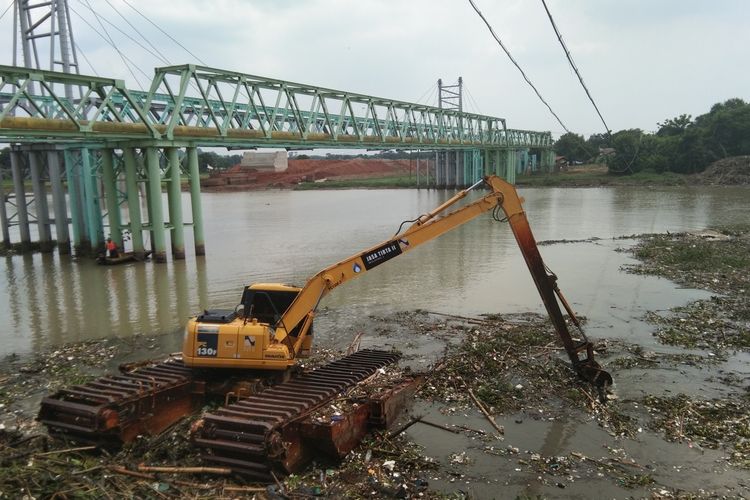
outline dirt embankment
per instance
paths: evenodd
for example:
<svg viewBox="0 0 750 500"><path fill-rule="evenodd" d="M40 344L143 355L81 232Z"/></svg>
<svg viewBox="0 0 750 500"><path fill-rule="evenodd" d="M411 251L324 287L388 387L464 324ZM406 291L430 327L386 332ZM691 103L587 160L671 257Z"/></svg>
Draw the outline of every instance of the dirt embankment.
<svg viewBox="0 0 750 500"><path fill-rule="evenodd" d="M699 176L701 181L706 184L717 185L750 185L750 156L738 156L721 159L713 163Z"/></svg>
<svg viewBox="0 0 750 500"><path fill-rule="evenodd" d="M221 172L214 175L202 184L204 189L210 191L227 191L281 188L290 188L302 182L321 182L325 180L347 180L361 178L373 178L406 174L416 163L406 159L398 160L353 158L349 159L326 160L318 159L289 159L288 168L285 172L261 172L254 169L244 168L238 165L225 172Z"/></svg>

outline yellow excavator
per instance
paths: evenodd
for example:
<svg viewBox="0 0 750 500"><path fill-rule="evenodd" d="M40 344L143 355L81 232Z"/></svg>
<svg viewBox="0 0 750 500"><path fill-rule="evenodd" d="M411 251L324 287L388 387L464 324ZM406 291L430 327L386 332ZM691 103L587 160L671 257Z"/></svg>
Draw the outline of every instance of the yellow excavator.
<svg viewBox="0 0 750 500"><path fill-rule="evenodd" d="M328 267L313 276L302 288L276 283L258 283L245 287L239 307L233 310L214 309L190 319L186 327L183 348L183 360L187 366L201 368L235 368L269 370L285 370L295 365L298 359L308 357L312 348L313 318L322 298L337 287L491 210L495 220L508 222L510 226L547 311L576 372L597 387L601 394L612 382L611 376L594 360L593 345L586 337L576 316L558 288L555 275L545 266L533 236L519 196L513 186L496 176L488 176L454 196L430 212L420 216L385 242ZM483 196L450 212L451 207L483 184L490 191ZM580 339L572 338L560 306L560 302L580 334Z"/></svg>

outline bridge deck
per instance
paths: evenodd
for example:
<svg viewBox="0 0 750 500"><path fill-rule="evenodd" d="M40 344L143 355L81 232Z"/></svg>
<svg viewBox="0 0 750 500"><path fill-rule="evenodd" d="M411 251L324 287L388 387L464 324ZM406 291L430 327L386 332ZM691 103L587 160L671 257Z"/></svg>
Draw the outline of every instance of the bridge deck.
<svg viewBox="0 0 750 500"><path fill-rule="evenodd" d="M148 92L131 90L120 80L7 66L0 66L0 140L27 142L104 143L122 142L157 145L241 146L380 148L466 149L471 148L511 149L528 148L552 148L551 133L508 129L505 119L347 92L192 65L157 68Z"/></svg>

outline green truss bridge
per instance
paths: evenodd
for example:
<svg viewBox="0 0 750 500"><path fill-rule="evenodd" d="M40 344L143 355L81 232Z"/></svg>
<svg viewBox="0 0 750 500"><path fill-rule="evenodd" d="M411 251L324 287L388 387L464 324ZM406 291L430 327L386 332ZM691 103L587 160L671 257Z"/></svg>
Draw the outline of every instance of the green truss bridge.
<svg viewBox="0 0 750 500"><path fill-rule="evenodd" d="M69 252L68 213L73 229L73 245L79 249L98 249L105 238L105 222L113 239L122 246L121 233L128 229L136 255L145 253L141 231L151 231L155 260L166 261L166 235L169 231L174 259L184 257L184 226L193 226L196 254L204 252L197 155L197 147L313 149L317 148L434 150L433 173L427 175L434 187L458 187L470 184L486 173L497 173L513 183L519 156L535 150L544 169L554 162L551 133L507 128L506 119L192 65L157 68L148 91L130 90L121 80L0 65L0 141L12 144L11 159L15 191L0 204L0 221L5 245L11 245L10 228L17 225L21 246L31 245L30 225L35 222L41 250L52 249L55 240L61 252ZM191 186L192 222L184 223L179 201L180 175L187 175ZM147 184L148 220L143 221L138 209L138 183ZM33 183L35 204L28 201L22 183L27 171ZM170 198L168 220L160 204L163 183ZM45 185L51 185L54 217L50 217ZM67 180L67 198L62 179Z"/></svg>

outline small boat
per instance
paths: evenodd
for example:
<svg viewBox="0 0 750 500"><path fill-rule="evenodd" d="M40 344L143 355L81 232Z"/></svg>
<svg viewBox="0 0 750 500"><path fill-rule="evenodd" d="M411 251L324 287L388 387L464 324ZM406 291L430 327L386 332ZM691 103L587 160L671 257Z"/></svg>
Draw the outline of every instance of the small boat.
<svg viewBox="0 0 750 500"><path fill-rule="evenodd" d="M104 254L100 254L97 258L97 263L101 265L116 265L134 261L142 261L147 259L151 253L150 251L146 251L142 259L139 259L132 250L131 252L119 252L119 255L116 257L109 257Z"/></svg>

